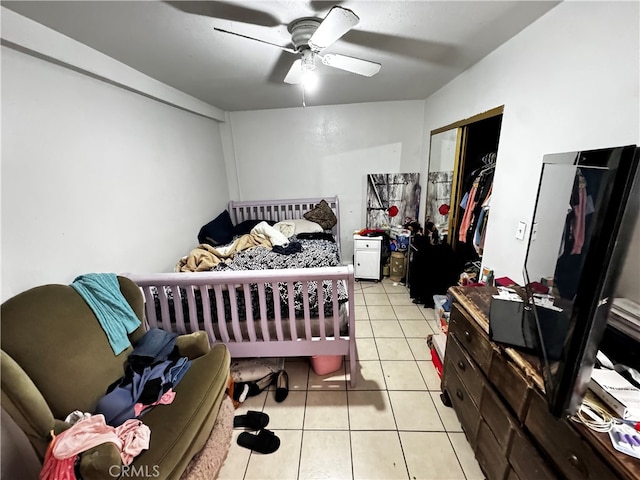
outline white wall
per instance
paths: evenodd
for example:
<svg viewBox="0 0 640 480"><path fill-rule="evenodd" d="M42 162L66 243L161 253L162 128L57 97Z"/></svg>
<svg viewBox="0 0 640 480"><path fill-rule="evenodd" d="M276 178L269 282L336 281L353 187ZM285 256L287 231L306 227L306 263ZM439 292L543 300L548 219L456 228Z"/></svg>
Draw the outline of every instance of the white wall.
<svg viewBox="0 0 640 480"><path fill-rule="evenodd" d="M425 105L425 137L432 130L501 105L505 106L499 145L490 219L488 226L483 265L493 268L498 276L506 275L517 281L522 281L522 268L526 251L526 242L514 239L518 220L526 221L530 227L543 154L640 143L639 96L640 81L639 12L640 5L636 2L567 2L562 3L529 27L427 99ZM428 152L425 147L422 170L426 171Z"/></svg>
<svg viewBox="0 0 640 480"><path fill-rule="evenodd" d="M6 47L2 47L2 300L30 287L45 283L69 283L79 274L96 271L135 272L170 271L178 259L196 245L198 229L224 208L229 198L219 126L216 121L170 106Z"/></svg>
<svg viewBox="0 0 640 480"><path fill-rule="evenodd" d="M318 197L338 194L340 199L343 262L351 264L353 251L351 233L364 227L365 177L367 173L420 172L421 148L425 141L423 125L423 101L399 101L348 105L237 112L230 113L230 133L235 151L235 162L237 171L239 199L247 200L283 198ZM426 178L421 174L421 185L425 184Z"/></svg>

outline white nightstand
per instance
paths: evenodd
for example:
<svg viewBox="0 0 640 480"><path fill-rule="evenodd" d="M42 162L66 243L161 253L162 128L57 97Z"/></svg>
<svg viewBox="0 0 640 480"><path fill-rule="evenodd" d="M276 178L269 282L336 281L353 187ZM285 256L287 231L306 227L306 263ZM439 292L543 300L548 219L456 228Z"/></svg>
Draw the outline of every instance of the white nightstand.
<svg viewBox="0 0 640 480"><path fill-rule="evenodd" d="M378 281L381 279L381 264L382 236L374 237L361 236L356 234L354 237L354 267L355 279L372 279Z"/></svg>

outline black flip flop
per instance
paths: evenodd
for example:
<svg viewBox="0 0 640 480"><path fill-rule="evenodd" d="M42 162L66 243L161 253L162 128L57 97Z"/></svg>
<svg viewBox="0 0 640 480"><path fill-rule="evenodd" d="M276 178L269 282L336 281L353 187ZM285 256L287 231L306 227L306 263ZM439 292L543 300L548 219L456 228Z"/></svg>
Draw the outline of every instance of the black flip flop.
<svg viewBox="0 0 640 480"><path fill-rule="evenodd" d="M287 372L284 370L279 371L277 376L276 383L275 398L276 402L281 402L285 400L288 395L289 391L289 387L288 376Z"/></svg>
<svg viewBox="0 0 640 480"><path fill-rule="evenodd" d="M241 415L235 416L233 424L234 428L242 427L247 428L251 430L260 430L266 427L269 421L269 416L263 412L253 411L248 411L245 415Z"/></svg>
<svg viewBox="0 0 640 480"><path fill-rule="evenodd" d="M267 454L275 452L280 447L280 439L271 431L264 429L257 434L252 434L248 432L244 432L239 435L237 439L237 444L241 446L262 454Z"/></svg>

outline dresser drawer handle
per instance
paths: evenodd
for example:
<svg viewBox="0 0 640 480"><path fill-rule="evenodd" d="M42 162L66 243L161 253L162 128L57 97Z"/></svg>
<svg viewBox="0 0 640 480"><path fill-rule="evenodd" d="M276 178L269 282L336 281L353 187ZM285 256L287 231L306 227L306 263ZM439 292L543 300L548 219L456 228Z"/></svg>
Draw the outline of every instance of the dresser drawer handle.
<svg viewBox="0 0 640 480"><path fill-rule="evenodd" d="M462 401L464 400L464 396L461 390L459 389L457 389L456 392L456 396Z"/></svg>
<svg viewBox="0 0 640 480"><path fill-rule="evenodd" d="M574 454L571 454L568 458L569 464L577 470L582 474L583 478L587 478L588 474L587 470L585 466L578 456Z"/></svg>
<svg viewBox="0 0 640 480"><path fill-rule="evenodd" d="M471 335L469 331L467 330L465 330L464 335L466 340L469 342L471 341Z"/></svg>
<svg viewBox="0 0 640 480"><path fill-rule="evenodd" d="M463 360L459 360L457 366L458 364L459 369L463 371L465 371L466 366L465 365L462 361Z"/></svg>

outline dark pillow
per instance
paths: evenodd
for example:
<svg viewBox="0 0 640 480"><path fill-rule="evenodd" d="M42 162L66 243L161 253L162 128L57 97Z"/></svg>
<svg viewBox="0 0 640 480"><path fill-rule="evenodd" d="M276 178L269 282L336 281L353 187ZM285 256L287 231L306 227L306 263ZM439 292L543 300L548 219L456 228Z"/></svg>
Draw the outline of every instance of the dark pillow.
<svg viewBox="0 0 640 480"><path fill-rule="evenodd" d="M228 211L226 209L213 220L202 227L198 235L198 241L201 243L207 243L213 246L225 245L233 240L234 231L234 227Z"/></svg>
<svg viewBox="0 0 640 480"><path fill-rule="evenodd" d="M258 224L264 220L246 220L234 226L233 236L238 236L242 235L249 234L252 229ZM265 221L272 226L276 223L272 221Z"/></svg>
<svg viewBox="0 0 640 480"><path fill-rule="evenodd" d="M306 220L312 221L319 224L323 229L327 230L333 228L337 223L337 219L333 211L326 201L324 199L311 210L303 215Z"/></svg>

